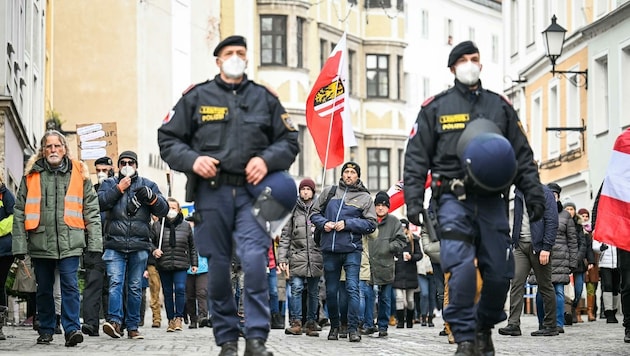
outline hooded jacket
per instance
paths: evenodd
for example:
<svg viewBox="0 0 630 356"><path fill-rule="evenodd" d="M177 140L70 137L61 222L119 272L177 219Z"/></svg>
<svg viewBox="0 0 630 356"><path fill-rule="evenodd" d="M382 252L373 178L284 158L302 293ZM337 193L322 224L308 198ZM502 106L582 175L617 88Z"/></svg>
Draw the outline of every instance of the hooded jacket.
<svg viewBox="0 0 630 356"><path fill-rule="evenodd" d="M349 186L340 178L338 188L326 207L324 214L321 213L320 207L325 201L331 187L326 187L319 196L312 211L311 220L315 227L322 230L322 235L320 244L322 252L337 253L347 253L362 249L362 236L372 233L376 228L376 214L372 199L368 191L359 179L356 184ZM327 233L323 226L329 221L340 221L345 220L345 229L341 231L333 230Z"/></svg>
<svg viewBox="0 0 630 356"><path fill-rule="evenodd" d="M62 166L57 170L52 170L44 158L38 158L34 156L27 164L26 173L21 182L14 208L13 236L12 249L14 255L27 254L34 258L59 259L82 255L87 242L87 250L93 252L102 252L102 233L97 196L90 181L88 168L82 162L83 182L83 201L82 214L85 225L85 229L74 228L67 225L64 219L65 198L71 175L73 161L64 156ZM39 224L34 230L26 231L25 226L25 206L28 190L25 177L34 172L40 173L41 199Z"/></svg>
<svg viewBox="0 0 630 356"><path fill-rule="evenodd" d="M558 229L558 213L555 198L551 190L545 185L541 185L545 195L545 209L543 218L535 222L530 222L530 229L533 249L536 254L543 250L551 252L556 240L556 236ZM520 238L520 234L522 227L523 214L527 213L524 209L524 197L522 192L516 188L514 202L514 221L512 231L512 242L514 246L518 245Z"/></svg>
<svg viewBox="0 0 630 356"><path fill-rule="evenodd" d="M302 199L298 199L291 218L283 229L278 248L278 263L288 263L291 276L308 277L319 277L323 275L323 261L321 250L317 247L313 238L314 226L310 221L309 216L316 201L314 198L309 205L306 205Z"/></svg>

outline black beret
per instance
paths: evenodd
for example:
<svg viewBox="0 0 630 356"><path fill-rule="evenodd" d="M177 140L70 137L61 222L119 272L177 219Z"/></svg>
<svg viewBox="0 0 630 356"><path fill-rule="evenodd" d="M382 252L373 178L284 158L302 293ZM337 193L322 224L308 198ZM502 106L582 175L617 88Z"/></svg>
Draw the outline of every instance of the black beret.
<svg viewBox="0 0 630 356"><path fill-rule="evenodd" d="M246 48L247 48L245 37L237 35L233 35L226 38L219 43L215 48L213 54L216 58L219 54L219 53L224 47L232 45L233 46L242 46Z"/></svg>
<svg viewBox="0 0 630 356"><path fill-rule="evenodd" d="M97 165L113 165L113 162L111 158L106 156L103 157L99 158L94 162L95 167Z"/></svg>
<svg viewBox="0 0 630 356"><path fill-rule="evenodd" d="M456 45L449 54L447 67L452 67L461 56L467 54L479 53L477 46L471 41L465 41Z"/></svg>

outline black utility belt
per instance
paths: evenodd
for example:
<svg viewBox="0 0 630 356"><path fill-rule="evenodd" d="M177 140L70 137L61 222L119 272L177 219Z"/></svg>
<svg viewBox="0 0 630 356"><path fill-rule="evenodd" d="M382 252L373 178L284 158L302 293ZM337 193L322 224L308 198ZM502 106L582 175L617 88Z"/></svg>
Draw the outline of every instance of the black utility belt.
<svg viewBox="0 0 630 356"><path fill-rule="evenodd" d="M240 175L220 172L214 177L207 180L211 188L217 188L222 185L236 186L237 187L245 186L247 182L245 175Z"/></svg>

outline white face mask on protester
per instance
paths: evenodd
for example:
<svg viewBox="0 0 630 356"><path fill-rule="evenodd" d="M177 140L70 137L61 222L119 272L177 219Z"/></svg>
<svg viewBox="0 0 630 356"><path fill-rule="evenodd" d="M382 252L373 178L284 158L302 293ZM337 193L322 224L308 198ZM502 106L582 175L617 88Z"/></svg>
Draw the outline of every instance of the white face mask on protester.
<svg viewBox="0 0 630 356"><path fill-rule="evenodd" d="M132 176L135 172L135 168L131 166L127 165L121 168L120 172L123 176L128 177Z"/></svg>
<svg viewBox="0 0 630 356"><path fill-rule="evenodd" d="M171 208L167 214L167 218L172 219L173 219L178 216L178 211L176 210L172 210Z"/></svg>
<svg viewBox="0 0 630 356"><path fill-rule="evenodd" d="M104 180L108 178L108 174L104 172L99 172L97 175L98 182L99 184L103 182Z"/></svg>
<svg viewBox="0 0 630 356"><path fill-rule="evenodd" d="M237 79L242 77L244 73L246 66L247 62L239 57L239 56L235 54L228 59L223 61L223 63L221 67L224 73L228 78Z"/></svg>
<svg viewBox="0 0 630 356"><path fill-rule="evenodd" d="M479 65L469 61L457 65L455 70L455 74L457 79L463 84L471 86L477 84L480 74L481 69Z"/></svg>

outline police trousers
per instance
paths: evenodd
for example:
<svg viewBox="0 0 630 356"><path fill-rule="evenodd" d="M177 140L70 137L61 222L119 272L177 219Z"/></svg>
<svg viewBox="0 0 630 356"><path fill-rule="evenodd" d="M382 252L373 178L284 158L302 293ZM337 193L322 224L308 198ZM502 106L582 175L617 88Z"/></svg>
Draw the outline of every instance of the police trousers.
<svg viewBox="0 0 630 356"><path fill-rule="evenodd" d="M217 346L230 341L237 341L239 337L239 318L237 314L237 306L231 286L231 269L234 250L239 260L244 274L244 289L242 294L245 318L244 333L246 339L259 339L266 340L270 329L269 290L267 276L268 251L272 240L255 218L251 211L253 198L243 186L222 185L213 190L206 183L198 188L195 204L195 212L201 216L194 229L194 238L196 247L200 255L208 258L208 293L212 315L213 332Z"/></svg>
<svg viewBox="0 0 630 356"><path fill-rule="evenodd" d="M514 265L506 206L504 201L499 194L488 196L468 195L467 199L460 201L454 195L447 193L439 197L438 218L442 237L440 250L441 264L444 273L450 272L449 287L449 303L443 311L443 319L449 323L456 342L473 341L477 330L488 329L507 318L504 307L514 270ZM475 295L477 287L476 264L483 279L483 284L479 301L475 304Z"/></svg>

